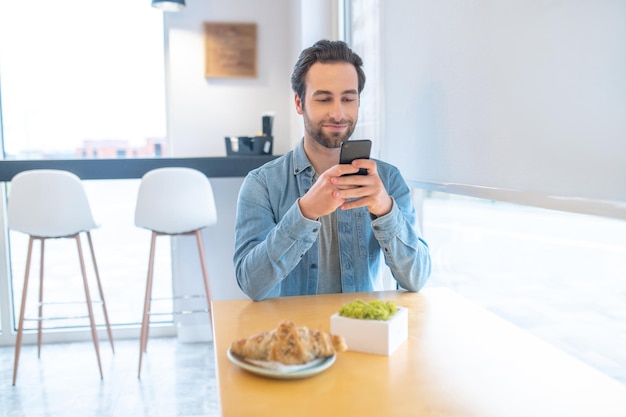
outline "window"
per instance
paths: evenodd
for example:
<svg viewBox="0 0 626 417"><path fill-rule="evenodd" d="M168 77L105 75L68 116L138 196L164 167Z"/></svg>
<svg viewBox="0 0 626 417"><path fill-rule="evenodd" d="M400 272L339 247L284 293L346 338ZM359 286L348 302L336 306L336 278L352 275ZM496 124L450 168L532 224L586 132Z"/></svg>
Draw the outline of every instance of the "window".
<svg viewBox="0 0 626 417"><path fill-rule="evenodd" d="M110 0L106 7L94 0L69 0L62 4L41 0L25 2L0 2L0 83L3 159L50 159L156 157L166 156L166 133L163 34L163 14L146 3L123 0ZM113 325L136 325L141 319L151 233L134 227L134 207L139 180L112 180L108 181L85 181L92 209L102 226L92 233L110 319ZM45 271L46 279L45 296L49 299L68 301L84 300L75 245L70 240L46 243ZM0 311L3 326L0 344L11 342L10 334L15 328L15 319L9 322L8 317L17 317L21 296L28 237L11 231L6 247L10 250L8 271L0 273L1 288L12 288L13 303L0 301ZM167 239L159 242L155 274L155 296L171 296L169 253ZM43 321L46 328L82 328L88 325L86 320ZM34 286L30 288L27 315L36 316L36 293ZM38 248L36 244L31 269L31 283L36 284L38 271ZM77 278L75 293L65 294L66 280ZM78 313L71 309L85 309L84 305L75 305L57 313L61 315ZM25 329L36 329L36 321L28 321ZM158 316L166 323L171 322L171 316ZM87 254L87 271L93 274ZM48 313L53 317L57 312L51 307Z"/></svg>
<svg viewBox="0 0 626 417"><path fill-rule="evenodd" d="M484 306L495 313L622 382L626 382L626 368L622 346L626 346L626 313L623 307L626 288L626 221L549 210L441 193L430 193L424 201L424 234L431 249L433 273L428 285L449 287Z"/></svg>
<svg viewBox="0 0 626 417"><path fill-rule="evenodd" d="M4 154L7 159L48 158L70 157L89 140L128 141L130 146L144 146L147 138L165 136L165 121L162 14L144 3L113 0L105 6L94 0L70 0L61 4L42 0L25 2L1 2L2 89Z"/></svg>
<svg viewBox="0 0 626 417"><path fill-rule="evenodd" d="M626 345L626 314L623 307L626 288L626 222L620 220L548 210L437 192L424 192L422 212L424 236L431 249L433 273L428 286L447 286L519 326L626 384L626 358L621 347ZM384 131L381 121L383 100L381 80L380 47L377 40L385 38L377 18L385 13L378 0L344 0L346 39L364 59L366 65L374 63L377 68L367 67L367 95L362 96L360 122L365 136L379 137L378 132Z"/></svg>

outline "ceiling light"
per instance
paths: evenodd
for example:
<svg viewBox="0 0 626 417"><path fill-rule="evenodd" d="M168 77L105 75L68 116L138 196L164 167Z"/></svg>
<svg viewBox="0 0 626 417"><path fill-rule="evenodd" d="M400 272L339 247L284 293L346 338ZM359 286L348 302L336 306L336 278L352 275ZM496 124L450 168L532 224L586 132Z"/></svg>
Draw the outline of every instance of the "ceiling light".
<svg viewBox="0 0 626 417"><path fill-rule="evenodd" d="M152 7L160 9L164 11L179 11L185 8L185 0L152 0Z"/></svg>

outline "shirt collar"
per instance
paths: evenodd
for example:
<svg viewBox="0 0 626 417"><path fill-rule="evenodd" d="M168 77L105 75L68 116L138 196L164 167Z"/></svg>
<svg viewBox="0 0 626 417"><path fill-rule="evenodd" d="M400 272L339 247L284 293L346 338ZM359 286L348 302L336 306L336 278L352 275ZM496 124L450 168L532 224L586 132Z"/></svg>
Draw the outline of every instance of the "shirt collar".
<svg viewBox="0 0 626 417"><path fill-rule="evenodd" d="M305 171L309 168L313 168L304 150L304 138L302 138L297 146L294 150L293 155L293 159L294 175L297 175Z"/></svg>

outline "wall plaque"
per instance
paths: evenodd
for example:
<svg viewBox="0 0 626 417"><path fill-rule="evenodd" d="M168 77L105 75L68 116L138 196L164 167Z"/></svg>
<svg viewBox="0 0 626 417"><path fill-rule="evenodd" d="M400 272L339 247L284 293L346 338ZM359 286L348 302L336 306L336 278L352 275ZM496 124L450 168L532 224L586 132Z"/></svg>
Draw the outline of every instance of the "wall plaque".
<svg viewBox="0 0 626 417"><path fill-rule="evenodd" d="M253 23L224 23L204 22L205 53L205 77L241 77L253 78L257 77L257 25Z"/></svg>

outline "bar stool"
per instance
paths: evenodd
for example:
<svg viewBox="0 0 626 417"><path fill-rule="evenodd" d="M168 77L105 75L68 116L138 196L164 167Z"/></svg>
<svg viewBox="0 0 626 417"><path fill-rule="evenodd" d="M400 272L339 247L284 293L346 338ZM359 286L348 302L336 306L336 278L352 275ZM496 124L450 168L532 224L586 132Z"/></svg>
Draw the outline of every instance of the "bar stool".
<svg viewBox="0 0 626 417"><path fill-rule="evenodd" d="M217 222L217 216L212 187L207 177L201 172L191 168L175 167L153 169L146 173L142 178L138 192L135 215L135 226L152 231L146 289L141 330L138 374L140 378L143 354L147 351L147 344L150 322L154 265L156 238L160 236L175 236L186 235L195 236L199 254L205 292L202 296L206 298L207 310L174 311L170 314L208 313L210 318L210 289L201 232L204 228ZM173 298L190 298L198 295L181 295Z"/></svg>
<svg viewBox="0 0 626 417"><path fill-rule="evenodd" d="M28 234L29 238L25 273L16 341L13 378L15 386L23 335L27 295L33 246L35 240L40 241L40 274L39 281L37 347L40 358L42 335L42 321L48 319L58 319L64 317L43 317L43 290L45 242L49 239L70 238L76 241L92 338L95 349L101 380L103 376L95 321L92 303L101 303L111 348L114 353L114 344L90 231L98 227L92 215L88 199L81 180L74 174L62 170L38 169L21 172L11 179L8 203L8 229ZM100 299L93 300L89 289L80 235L81 231L87 235Z"/></svg>

